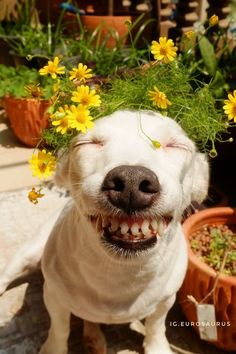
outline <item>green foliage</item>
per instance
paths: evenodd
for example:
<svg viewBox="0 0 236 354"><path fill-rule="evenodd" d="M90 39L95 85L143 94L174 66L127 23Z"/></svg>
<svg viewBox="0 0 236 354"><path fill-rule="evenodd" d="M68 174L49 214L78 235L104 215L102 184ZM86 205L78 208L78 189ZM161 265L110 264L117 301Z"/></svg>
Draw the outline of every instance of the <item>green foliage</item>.
<svg viewBox="0 0 236 354"><path fill-rule="evenodd" d="M31 69L25 66L21 66L17 68L3 65L4 64L0 64L0 97L4 97L6 95L10 95L17 98L28 97L31 95L27 92L26 87L28 85L37 86L38 84L42 87L40 98L50 98L52 95L52 87L50 78L41 78L36 69ZM43 93L45 89L45 94Z"/></svg>
<svg viewBox="0 0 236 354"><path fill-rule="evenodd" d="M214 96L219 99L226 98L227 92L236 89L236 84L235 80L236 74L236 43L235 38L230 31L230 27L223 28L218 25L211 27L207 27L201 32L197 34L194 40L188 40L184 35L181 39L182 52L180 53L179 58L184 65L188 70L192 77L202 82L208 83Z"/></svg>
<svg viewBox="0 0 236 354"><path fill-rule="evenodd" d="M176 62L170 65L160 65L162 64L151 65L148 69L134 70L131 74L127 73L124 78L117 77L112 81L111 86L107 90L106 86L101 93L103 111L99 112L99 116L109 114L118 109L140 109L155 110L167 115L177 121L188 134L190 138L196 142L200 150L205 151L211 150L214 146L214 142L220 138L221 133L226 130L224 121L222 117L222 113L215 108L215 100L211 93L208 85L202 85L198 82L194 82L197 89L192 89L192 81L187 71L182 65ZM153 105L148 95L148 91L153 89L153 86L157 86L160 91L164 92L172 104L168 109L168 112L164 112Z"/></svg>
<svg viewBox="0 0 236 354"><path fill-rule="evenodd" d="M205 257L205 261L212 267L216 270L220 270L224 256L226 250L228 253L224 270L222 271L226 274L231 275L236 275L236 251L235 247L236 241L236 235L228 232L224 232L214 227L211 231L211 239L209 247L209 254Z"/></svg>
<svg viewBox="0 0 236 354"><path fill-rule="evenodd" d="M83 26L79 15L77 15L77 23L79 30L76 39L71 46L72 55L78 55L81 62L88 63L90 67L92 67L94 72L98 75L106 76L115 74L118 71L129 68L133 68L145 63L149 60L149 52L147 44L144 49L139 47L139 42L142 37L144 31L154 19L149 19L143 22L144 13L137 18L135 22L131 24L127 24L127 31L126 35L129 39L129 45L124 45L124 38L117 36L117 32L111 29L105 37L101 37L102 27L101 25L92 31L89 31L85 28ZM107 46L108 42L112 38L115 43L114 47Z"/></svg>
<svg viewBox="0 0 236 354"><path fill-rule="evenodd" d="M71 131L68 133L64 135L55 131L56 130L51 127L50 128L43 131L42 140L40 147L41 148L46 148L48 152L49 151L56 153L57 152L62 148L65 150L67 149L70 143L71 139L77 135L77 131Z"/></svg>
<svg viewBox="0 0 236 354"><path fill-rule="evenodd" d="M216 56L215 52L214 47L208 39L208 38L203 36L199 38L198 43L201 55L201 56L209 74L210 74L213 78L216 72L217 64Z"/></svg>
<svg viewBox="0 0 236 354"><path fill-rule="evenodd" d="M91 109L91 115L96 119L110 114L119 109L151 110L156 111L169 116L178 122L187 133L191 139L195 141L201 151L208 151L214 149L214 144L216 140L220 140L221 134L226 131L226 125L221 111L218 111L215 106L215 100L208 85L202 84L198 81L193 84L193 80L184 66L177 61L168 65L156 63L145 67L141 66L135 69L127 70L121 74L111 78L102 85L99 92L102 102L102 106ZM171 104L166 112L153 105L148 94L149 90L153 90L154 85L162 92L165 93ZM75 90L71 87L71 83L65 82L64 86L60 90L60 95L52 108L52 112L66 104L70 104L71 91ZM54 150L65 147L71 139L61 138L59 134L55 134L54 130L50 128L44 137L49 145L53 145Z"/></svg>

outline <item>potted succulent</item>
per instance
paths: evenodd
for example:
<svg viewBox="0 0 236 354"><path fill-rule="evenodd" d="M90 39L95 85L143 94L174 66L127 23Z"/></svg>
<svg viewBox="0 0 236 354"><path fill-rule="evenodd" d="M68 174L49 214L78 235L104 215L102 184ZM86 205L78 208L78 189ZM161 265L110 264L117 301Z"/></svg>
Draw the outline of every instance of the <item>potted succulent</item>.
<svg viewBox="0 0 236 354"><path fill-rule="evenodd" d="M40 138L42 130L47 126L48 122L47 108L49 107L49 98L52 94L50 90L50 85L44 82L43 89L38 82L40 82L38 72L34 69L30 69L24 66L18 67L18 68L2 65L0 65L0 97L3 98L3 104L10 122L12 128L17 138L26 145L32 147L36 146Z"/></svg>
<svg viewBox="0 0 236 354"><path fill-rule="evenodd" d="M183 224L183 230L187 241L189 256L188 270L183 284L179 292L179 300L185 315L190 322L197 324L193 327L199 332L197 310L198 304L213 304L215 309L215 319L217 326L217 337L211 342L218 347L227 350L235 350L236 336L236 324L235 320L236 312L236 210L229 207L219 207L206 209L190 216Z"/></svg>

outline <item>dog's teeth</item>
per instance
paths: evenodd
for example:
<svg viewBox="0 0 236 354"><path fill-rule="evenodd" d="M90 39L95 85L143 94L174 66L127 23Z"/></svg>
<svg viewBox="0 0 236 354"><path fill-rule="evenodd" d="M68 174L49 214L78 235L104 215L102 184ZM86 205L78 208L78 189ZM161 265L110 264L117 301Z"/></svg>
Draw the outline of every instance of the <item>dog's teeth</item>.
<svg viewBox="0 0 236 354"><path fill-rule="evenodd" d="M119 226L119 224L117 220L116 219L112 219L111 222L110 230L113 232L117 230Z"/></svg>
<svg viewBox="0 0 236 354"><path fill-rule="evenodd" d="M149 226L149 222L148 220L144 220L141 227L142 232L145 236L149 236L150 234Z"/></svg>
<svg viewBox="0 0 236 354"><path fill-rule="evenodd" d="M124 222L120 225L121 229L121 234L123 235L127 233L129 229L129 225L128 227L127 223Z"/></svg>
<svg viewBox="0 0 236 354"><path fill-rule="evenodd" d="M157 220L153 219L151 222L151 225L154 231L157 231L158 227L158 225Z"/></svg>
<svg viewBox="0 0 236 354"><path fill-rule="evenodd" d="M134 235L138 235L139 233L139 225L136 223L134 223L131 228L131 233Z"/></svg>
<svg viewBox="0 0 236 354"><path fill-rule="evenodd" d="M164 226L163 222L160 220L157 225L157 231L160 236L162 236L164 232L165 227Z"/></svg>

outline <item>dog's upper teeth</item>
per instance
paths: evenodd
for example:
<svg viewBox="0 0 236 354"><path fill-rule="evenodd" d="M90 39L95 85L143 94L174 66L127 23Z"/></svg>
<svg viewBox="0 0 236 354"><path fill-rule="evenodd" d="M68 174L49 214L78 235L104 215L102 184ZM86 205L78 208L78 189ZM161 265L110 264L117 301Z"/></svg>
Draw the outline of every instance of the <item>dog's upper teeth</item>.
<svg viewBox="0 0 236 354"><path fill-rule="evenodd" d="M141 226L142 233L146 236L149 236L150 232L149 225L150 225L148 220L144 220Z"/></svg>
<svg viewBox="0 0 236 354"><path fill-rule="evenodd" d="M154 219L151 221L151 225L154 231L157 231L158 229L158 224L156 219Z"/></svg>
<svg viewBox="0 0 236 354"><path fill-rule="evenodd" d="M165 227L162 221L160 220L157 225L157 231L159 235L163 235L165 228Z"/></svg>
<svg viewBox="0 0 236 354"><path fill-rule="evenodd" d="M136 223L134 223L131 228L131 232L134 236L139 234L139 225Z"/></svg>
<svg viewBox="0 0 236 354"><path fill-rule="evenodd" d="M124 222L120 225L121 229L121 234L123 235L127 233L129 229L129 225L128 227L127 223Z"/></svg>

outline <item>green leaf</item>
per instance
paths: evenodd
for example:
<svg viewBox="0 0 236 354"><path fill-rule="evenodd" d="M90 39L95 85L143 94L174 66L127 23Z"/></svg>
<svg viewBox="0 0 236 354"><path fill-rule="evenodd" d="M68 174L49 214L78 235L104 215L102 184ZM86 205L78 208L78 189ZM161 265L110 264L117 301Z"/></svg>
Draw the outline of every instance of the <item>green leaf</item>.
<svg viewBox="0 0 236 354"><path fill-rule="evenodd" d="M209 74L214 77L216 72L217 66L216 56L215 53L213 45L211 43L206 37L202 36L201 38L200 36L198 43L202 58Z"/></svg>

